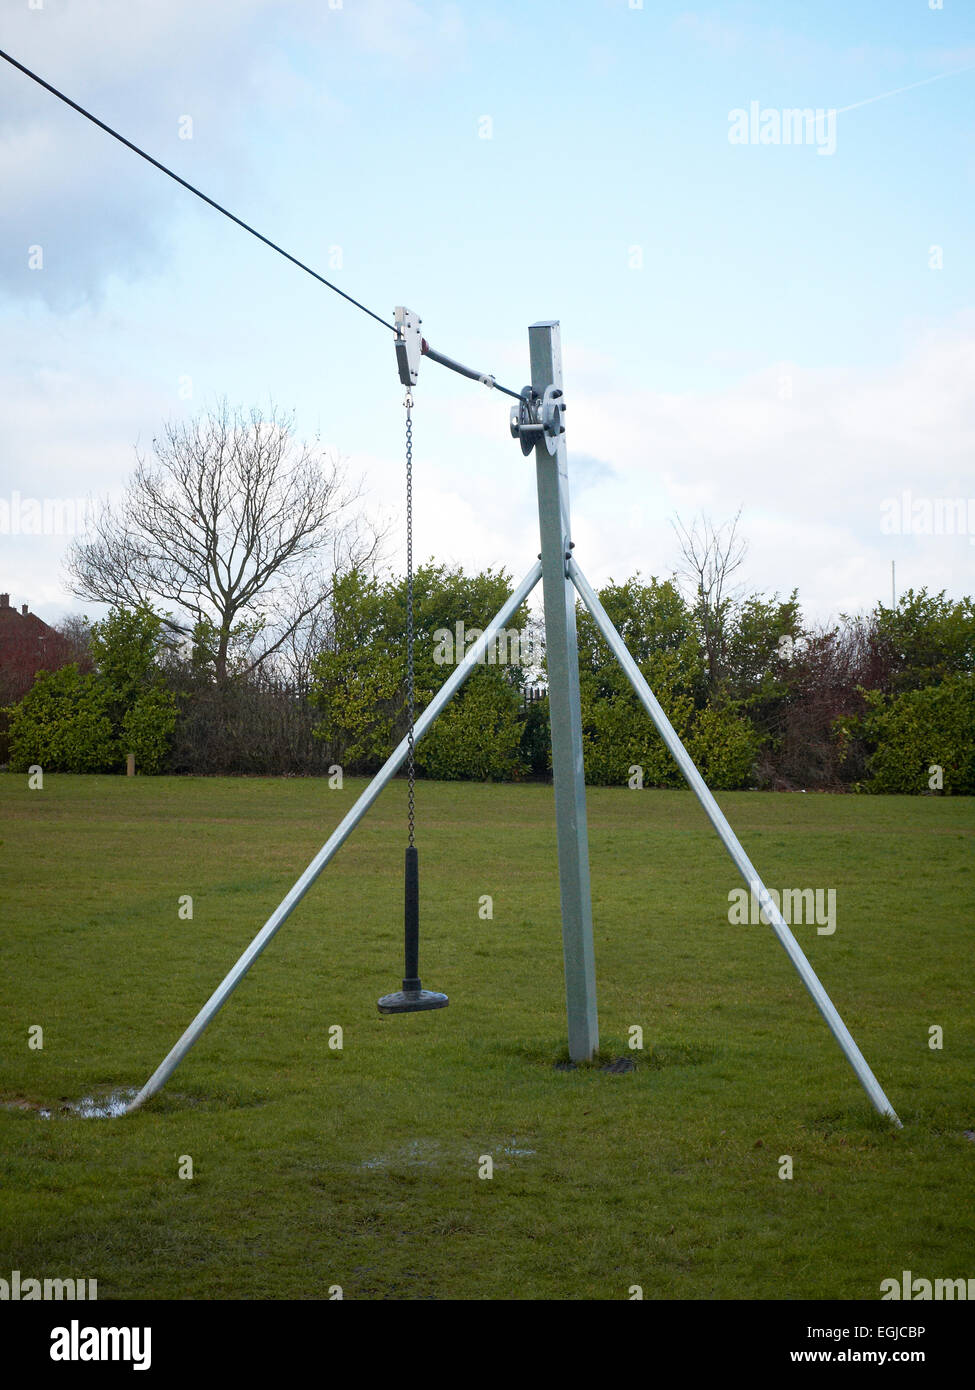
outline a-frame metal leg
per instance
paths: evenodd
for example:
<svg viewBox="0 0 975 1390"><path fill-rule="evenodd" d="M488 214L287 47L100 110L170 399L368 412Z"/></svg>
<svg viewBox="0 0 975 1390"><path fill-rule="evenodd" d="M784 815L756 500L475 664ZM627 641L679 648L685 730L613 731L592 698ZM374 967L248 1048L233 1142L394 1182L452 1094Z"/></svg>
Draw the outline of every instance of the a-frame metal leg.
<svg viewBox="0 0 975 1390"><path fill-rule="evenodd" d="M536 459L554 790L555 796L569 1051L572 1061L589 1061L598 1047L598 1031L577 642L574 591L566 572L570 541L568 484L565 443L560 439L553 455L542 438L536 446ZM548 386L563 386L559 323L546 321L529 327L532 386L540 397Z"/></svg>
<svg viewBox="0 0 975 1390"><path fill-rule="evenodd" d="M569 576L589 610L600 632L616 656L666 745L701 804L752 894L757 898L765 915L877 1111L901 1127L901 1122L805 955L750 861L731 827L608 616L599 599L574 560L568 562Z"/></svg>

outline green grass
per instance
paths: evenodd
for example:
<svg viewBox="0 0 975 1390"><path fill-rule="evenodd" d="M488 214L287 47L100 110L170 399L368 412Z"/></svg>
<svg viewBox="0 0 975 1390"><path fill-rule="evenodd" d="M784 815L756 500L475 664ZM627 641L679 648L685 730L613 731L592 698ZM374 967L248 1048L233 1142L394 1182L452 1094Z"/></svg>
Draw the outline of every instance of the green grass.
<svg viewBox="0 0 975 1390"><path fill-rule="evenodd" d="M28 791L26 776L1 776L3 921L0 952L0 1207L0 1275L97 1277L100 1298L316 1298L340 1284L347 1299L621 1299L637 1283L647 1298L878 1298L880 1281L906 1268L928 1278L975 1276L975 1112L972 986L975 808L970 800L727 794L720 799L768 886L836 888L838 928L832 937L800 924L796 934L905 1124L898 1133L876 1115L769 928L728 925L728 893L737 877L689 793L591 789L589 810L602 1058L633 1057L635 1071L560 1070L565 1025L552 792L544 786L419 785L423 983L452 997L444 1011L382 1019L374 1004L401 976L403 784L388 788L159 1096L135 1116L95 1121L56 1108L67 1099L143 1084L361 790L361 781L332 792L322 780L47 778L43 791ZM644 1028L644 1052L627 1048L630 1025ZM193 895L193 921L177 918L179 895ZM478 918L479 895L493 896L494 920ZM29 1027L44 1027L43 1051L27 1048ZM344 1050L329 1050L330 1024L343 1026ZM943 1050L928 1048L930 1025L944 1028ZM180 1156L192 1156L195 1177L179 1180ZM477 1177L483 1154L494 1157L493 1179ZM791 1182L777 1176L784 1154L795 1163Z"/></svg>

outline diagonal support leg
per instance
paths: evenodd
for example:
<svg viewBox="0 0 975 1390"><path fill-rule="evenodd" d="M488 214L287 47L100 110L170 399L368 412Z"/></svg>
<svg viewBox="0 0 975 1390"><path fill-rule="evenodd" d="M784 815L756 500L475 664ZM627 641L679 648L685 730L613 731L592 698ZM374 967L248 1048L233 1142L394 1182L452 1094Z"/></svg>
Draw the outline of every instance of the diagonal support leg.
<svg viewBox="0 0 975 1390"><path fill-rule="evenodd" d="M122 1113L132 1113L160 1089L241 981L255 961L405 760L408 752L408 740L404 739L372 780L320 851L283 900L146 1084ZM443 709L541 578L542 566L537 562L415 723L414 740L418 742L427 732Z"/></svg>
<svg viewBox="0 0 975 1390"><path fill-rule="evenodd" d="M575 561L569 559L568 573L607 643L616 656L671 754L700 802L749 889L758 899L778 938L877 1111L901 1127L901 1122L799 945L751 863L731 827L673 728L593 590Z"/></svg>

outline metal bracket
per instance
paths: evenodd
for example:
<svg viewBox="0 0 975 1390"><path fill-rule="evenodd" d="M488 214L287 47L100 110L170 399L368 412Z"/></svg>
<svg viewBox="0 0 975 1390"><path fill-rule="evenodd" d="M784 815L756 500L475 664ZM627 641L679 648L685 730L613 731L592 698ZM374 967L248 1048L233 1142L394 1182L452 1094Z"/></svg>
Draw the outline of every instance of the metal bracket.
<svg viewBox="0 0 975 1390"><path fill-rule="evenodd" d="M422 339L420 331L421 320L418 315L403 307L397 307L394 312L394 319L396 332L395 347L400 380L403 385L408 388L416 384L420 359L422 351Z"/></svg>
<svg viewBox="0 0 975 1390"><path fill-rule="evenodd" d="M565 433L563 418L566 408L562 389L550 384L540 398L530 385L523 389L519 404L511 408L510 429L512 436L520 441L523 454L527 456L539 441L544 441L549 455L556 455L559 436Z"/></svg>

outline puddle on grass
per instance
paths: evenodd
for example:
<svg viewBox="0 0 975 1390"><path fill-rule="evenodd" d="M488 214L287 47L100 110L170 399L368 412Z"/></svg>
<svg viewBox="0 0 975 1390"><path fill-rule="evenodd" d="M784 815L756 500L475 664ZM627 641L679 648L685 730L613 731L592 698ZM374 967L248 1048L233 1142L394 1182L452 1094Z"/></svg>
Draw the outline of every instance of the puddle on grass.
<svg viewBox="0 0 975 1390"><path fill-rule="evenodd" d="M401 1164L426 1167L435 1166L441 1155L440 1145L434 1141L414 1140L393 1154L376 1156L362 1160L360 1167L367 1169L383 1169L392 1164Z"/></svg>
<svg viewBox="0 0 975 1390"><path fill-rule="evenodd" d="M99 1095L87 1096L76 1102L63 1101L56 1109L61 1112L71 1113L83 1118L101 1118L118 1117L125 1113L127 1106L137 1093L134 1088L115 1091ZM48 1119L52 1117L53 1112L52 1108L38 1106L28 1100L19 1099L0 1103L0 1108L12 1110L27 1110L35 1112L40 1118Z"/></svg>
<svg viewBox="0 0 975 1390"><path fill-rule="evenodd" d="M414 1167L435 1167L444 1157L442 1146L435 1141L414 1140L392 1154L375 1156L362 1160L359 1166L364 1169L383 1170L392 1165ZM536 1150L529 1148L517 1147L517 1140L513 1139L499 1151L506 1156L521 1157L535 1156Z"/></svg>
<svg viewBox="0 0 975 1390"><path fill-rule="evenodd" d="M80 1101L68 1104L67 1109L83 1118L97 1118L118 1117L125 1113L127 1107L138 1092L133 1088L110 1092L105 1095L84 1097Z"/></svg>

